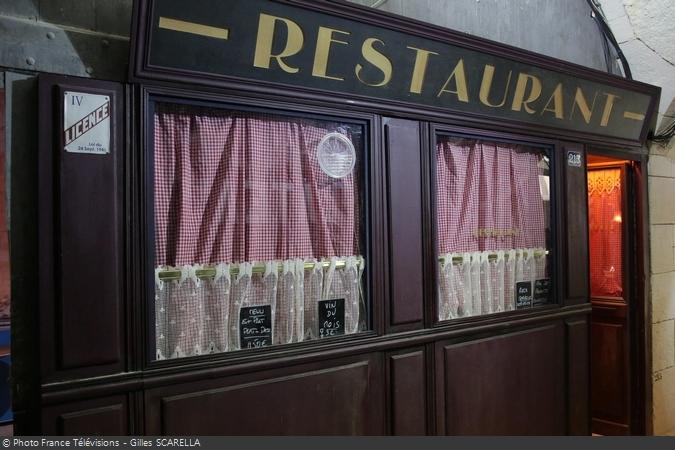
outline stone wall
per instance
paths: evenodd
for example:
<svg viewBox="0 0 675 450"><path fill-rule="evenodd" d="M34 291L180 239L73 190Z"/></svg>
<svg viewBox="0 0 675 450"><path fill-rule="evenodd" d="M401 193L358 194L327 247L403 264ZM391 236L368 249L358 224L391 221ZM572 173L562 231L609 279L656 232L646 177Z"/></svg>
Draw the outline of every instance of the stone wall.
<svg viewBox="0 0 675 450"><path fill-rule="evenodd" d="M675 34L673 24L675 24L675 2L671 0L601 0L602 9L613 32L630 65L634 79L662 87L662 92L659 110L659 126L667 125L675 119Z"/></svg>
<svg viewBox="0 0 675 450"><path fill-rule="evenodd" d="M651 259L652 343L653 353L653 422L655 434L675 434L675 140L672 140L668 148L652 145L648 172L649 184Z"/></svg>
<svg viewBox="0 0 675 450"><path fill-rule="evenodd" d="M670 145L666 147L654 144L650 147L650 160L648 170L649 192L651 260L652 344L653 369L653 430L655 434L675 434L675 140L671 140ZM675 39L673 28L675 21L675 6L672 0L601 0L602 9L630 65L634 79L659 86L662 90L659 112L659 129L675 121Z"/></svg>

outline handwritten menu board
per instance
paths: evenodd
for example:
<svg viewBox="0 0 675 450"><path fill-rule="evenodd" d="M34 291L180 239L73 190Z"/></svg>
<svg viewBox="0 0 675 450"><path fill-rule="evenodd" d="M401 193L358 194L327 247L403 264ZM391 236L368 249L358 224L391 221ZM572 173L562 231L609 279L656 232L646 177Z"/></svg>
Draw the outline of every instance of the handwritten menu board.
<svg viewBox="0 0 675 450"><path fill-rule="evenodd" d="M550 279L546 278L547 279L539 279L535 280L534 286L533 301L533 305L538 305L545 304L549 302L550 290Z"/></svg>
<svg viewBox="0 0 675 450"><path fill-rule="evenodd" d="M345 298L340 298L338 299L318 301L319 323L319 335L321 338L325 337L341 335L345 333Z"/></svg>
<svg viewBox="0 0 675 450"><path fill-rule="evenodd" d="M245 349L258 348L272 345L272 330L271 305L262 305L264 306L244 307L240 309L239 325L240 337L240 348Z"/></svg>
<svg viewBox="0 0 675 450"><path fill-rule="evenodd" d="M528 308L532 306L532 284L529 280L524 282L517 282L515 290L516 309Z"/></svg>

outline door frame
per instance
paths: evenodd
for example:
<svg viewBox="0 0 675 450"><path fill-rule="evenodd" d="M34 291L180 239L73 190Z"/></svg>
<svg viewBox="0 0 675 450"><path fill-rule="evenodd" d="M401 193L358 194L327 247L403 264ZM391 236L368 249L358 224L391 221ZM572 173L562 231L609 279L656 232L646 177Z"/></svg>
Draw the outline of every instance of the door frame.
<svg viewBox="0 0 675 450"><path fill-rule="evenodd" d="M643 149L639 152L595 147L588 147L587 154L613 158L630 161L626 176L627 203L625 207L631 218L628 225L628 232L632 238L632 248L627 251L625 257L630 271L623 279L628 279L629 295L633 301L629 304L630 350L630 431L632 435L653 435L652 411L653 399L652 385L651 322L651 299L648 294L650 290L650 260L647 171L648 161L647 149Z"/></svg>

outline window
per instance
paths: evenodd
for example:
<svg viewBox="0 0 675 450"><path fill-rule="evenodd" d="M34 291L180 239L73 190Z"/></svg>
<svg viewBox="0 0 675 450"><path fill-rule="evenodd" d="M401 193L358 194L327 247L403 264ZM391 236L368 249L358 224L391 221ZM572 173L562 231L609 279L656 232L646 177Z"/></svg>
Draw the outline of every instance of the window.
<svg viewBox="0 0 675 450"><path fill-rule="evenodd" d="M447 135L438 135L435 148L436 172L436 192L438 267L438 319L442 321L463 317L483 315L531 307L549 302L552 296L550 254L552 238L550 215L550 161L547 149L532 146Z"/></svg>
<svg viewBox="0 0 675 450"><path fill-rule="evenodd" d="M623 212L623 201L622 168L618 166L602 166L589 167L587 175L589 207L590 275L590 292L592 297L617 298L623 298Z"/></svg>
<svg viewBox="0 0 675 450"><path fill-rule="evenodd" d="M364 266L364 191L363 180L366 125L360 123L293 117L276 113L236 111L206 107L154 103L155 339L157 360L293 343L366 330L366 309L362 285Z"/></svg>

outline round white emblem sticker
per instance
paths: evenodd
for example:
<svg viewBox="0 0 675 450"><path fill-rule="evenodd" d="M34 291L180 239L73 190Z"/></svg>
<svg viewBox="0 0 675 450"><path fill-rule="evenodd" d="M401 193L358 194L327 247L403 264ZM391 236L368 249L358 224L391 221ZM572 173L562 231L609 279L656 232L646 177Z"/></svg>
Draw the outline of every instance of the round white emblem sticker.
<svg viewBox="0 0 675 450"><path fill-rule="evenodd" d="M343 178L349 175L355 166L356 155L354 146L350 140L343 134L336 132L332 132L323 137L317 148L317 156L319 164L324 173L333 178Z"/></svg>

